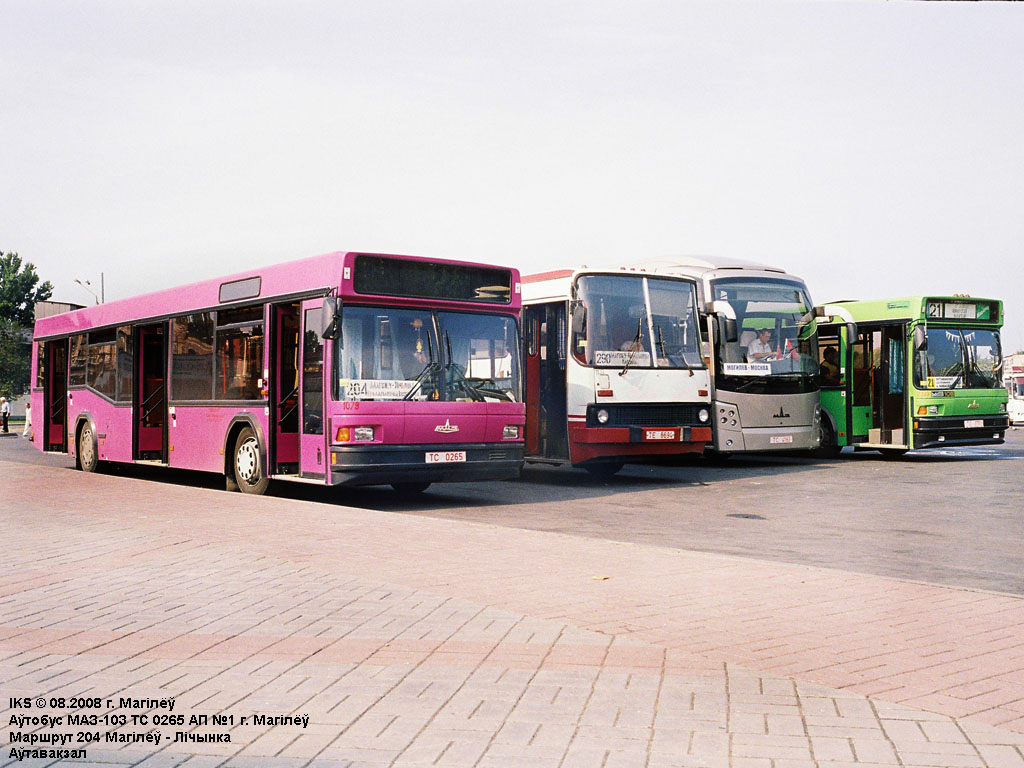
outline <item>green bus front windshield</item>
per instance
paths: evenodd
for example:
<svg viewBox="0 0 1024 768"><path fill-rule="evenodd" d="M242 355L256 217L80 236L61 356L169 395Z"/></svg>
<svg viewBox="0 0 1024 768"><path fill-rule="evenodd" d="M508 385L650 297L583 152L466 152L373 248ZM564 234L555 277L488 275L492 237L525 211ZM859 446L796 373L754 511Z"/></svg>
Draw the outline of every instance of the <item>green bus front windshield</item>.
<svg viewBox="0 0 1024 768"><path fill-rule="evenodd" d="M915 382L920 389L997 389L1002 387L1001 377L1002 361L999 331L966 327L960 328L942 328L930 327L923 334L919 330L915 335L914 374Z"/></svg>
<svg viewBox="0 0 1024 768"><path fill-rule="evenodd" d="M812 311L813 305L802 283L778 279L750 278L720 278L712 282L711 293L714 300L728 302L737 316L737 339L731 342L717 334L716 386L718 390L768 394L790 394L817 390L818 365L817 330Z"/></svg>
<svg viewBox="0 0 1024 768"><path fill-rule="evenodd" d="M688 281L627 273L607 275L583 275L576 281L576 295L585 309L586 324L583 333L574 333L572 342L574 354L579 362L596 367L613 367L623 369L660 368L695 369L704 367L700 352L695 285Z"/></svg>
<svg viewBox="0 0 1024 768"><path fill-rule="evenodd" d="M385 307L344 306L341 338L335 346L335 398L339 400L495 401L520 402L521 398L517 324L514 318L496 314Z"/></svg>

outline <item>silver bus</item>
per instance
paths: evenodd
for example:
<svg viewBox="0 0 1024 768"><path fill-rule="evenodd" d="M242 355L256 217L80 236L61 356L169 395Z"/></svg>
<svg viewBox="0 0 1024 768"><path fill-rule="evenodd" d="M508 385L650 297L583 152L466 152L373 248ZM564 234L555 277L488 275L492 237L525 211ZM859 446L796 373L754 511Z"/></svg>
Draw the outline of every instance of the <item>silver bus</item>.
<svg viewBox="0 0 1024 768"><path fill-rule="evenodd" d="M752 262L701 257L680 257L644 263L645 269L656 272L696 278L702 317L703 350L711 376L714 432L713 451L722 456L744 451L805 451L817 449L820 443L821 415L818 384L819 362L814 306L804 281L781 269Z"/></svg>

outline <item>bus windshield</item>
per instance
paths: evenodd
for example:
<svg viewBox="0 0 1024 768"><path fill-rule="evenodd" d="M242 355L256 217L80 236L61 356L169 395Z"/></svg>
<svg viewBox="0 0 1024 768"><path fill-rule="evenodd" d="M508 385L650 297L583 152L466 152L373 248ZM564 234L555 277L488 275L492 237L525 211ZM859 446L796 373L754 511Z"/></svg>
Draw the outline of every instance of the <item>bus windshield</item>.
<svg viewBox="0 0 1024 768"><path fill-rule="evenodd" d="M583 275L576 282L576 296L582 303L586 317L585 330L573 335L573 353L580 362L597 367L638 368L704 368L700 352L695 287L687 281L632 274L617 275Z"/></svg>
<svg viewBox="0 0 1024 768"><path fill-rule="evenodd" d="M994 389L1002 387L1001 377L1002 363L999 331L974 328L928 328L925 334L916 336L914 362L915 378L920 388L935 389Z"/></svg>
<svg viewBox="0 0 1024 768"><path fill-rule="evenodd" d="M719 388L734 391L791 391L795 385L798 391L813 386L817 370L817 328L811 312L813 305L802 283L772 279L726 278L712 282L713 300L728 302L737 316L737 340L729 341L719 335L716 359L716 384Z"/></svg>
<svg viewBox="0 0 1024 768"><path fill-rule="evenodd" d="M335 398L341 400L493 401L517 402L521 401L518 349L518 327L513 317L483 313L348 306L344 306L341 338L335 348Z"/></svg>

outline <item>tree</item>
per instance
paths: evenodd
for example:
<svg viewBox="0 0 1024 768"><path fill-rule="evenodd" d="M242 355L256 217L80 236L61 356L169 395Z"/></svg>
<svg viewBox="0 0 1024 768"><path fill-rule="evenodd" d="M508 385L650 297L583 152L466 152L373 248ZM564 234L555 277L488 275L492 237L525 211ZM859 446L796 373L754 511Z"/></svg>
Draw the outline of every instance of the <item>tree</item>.
<svg viewBox="0 0 1024 768"><path fill-rule="evenodd" d="M39 277L32 262L23 264L18 253L5 253L0 256L0 318L12 321L24 327L31 327L34 322L34 309L36 302L49 299L52 294L53 286L49 281L39 284Z"/></svg>
<svg viewBox="0 0 1024 768"><path fill-rule="evenodd" d="M23 263L17 253L3 253L0 257L0 395L12 399L19 396L28 389L31 363L31 328L34 322L34 310L36 302L50 299L53 288L49 281L39 284L40 279L32 263Z"/></svg>
<svg viewBox="0 0 1024 768"><path fill-rule="evenodd" d="M0 395L12 400L18 397L28 389L31 361L31 333L14 322L5 318L0 318Z"/></svg>

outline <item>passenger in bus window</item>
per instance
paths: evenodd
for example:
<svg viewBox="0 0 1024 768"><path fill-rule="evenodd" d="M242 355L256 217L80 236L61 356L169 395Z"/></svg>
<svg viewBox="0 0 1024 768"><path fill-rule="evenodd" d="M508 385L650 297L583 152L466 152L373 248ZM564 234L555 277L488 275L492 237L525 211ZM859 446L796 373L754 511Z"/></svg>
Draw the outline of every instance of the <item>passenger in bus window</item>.
<svg viewBox="0 0 1024 768"><path fill-rule="evenodd" d="M771 344L772 334L771 330L767 328L762 328L758 330L758 337L749 344L747 351L748 362L763 361L767 360L776 354Z"/></svg>
<svg viewBox="0 0 1024 768"><path fill-rule="evenodd" d="M395 323L393 327L389 323L387 332L393 335L393 339L389 339L389 347L391 340L395 345L397 356L397 363L401 372L401 378L415 378L429 361L428 350L429 317L425 320L420 317L416 317L406 323Z"/></svg>
<svg viewBox="0 0 1024 768"><path fill-rule="evenodd" d="M822 385L836 386L840 383L838 359L837 351L835 347L829 346L824 349L823 354L823 358L820 365L820 377Z"/></svg>

